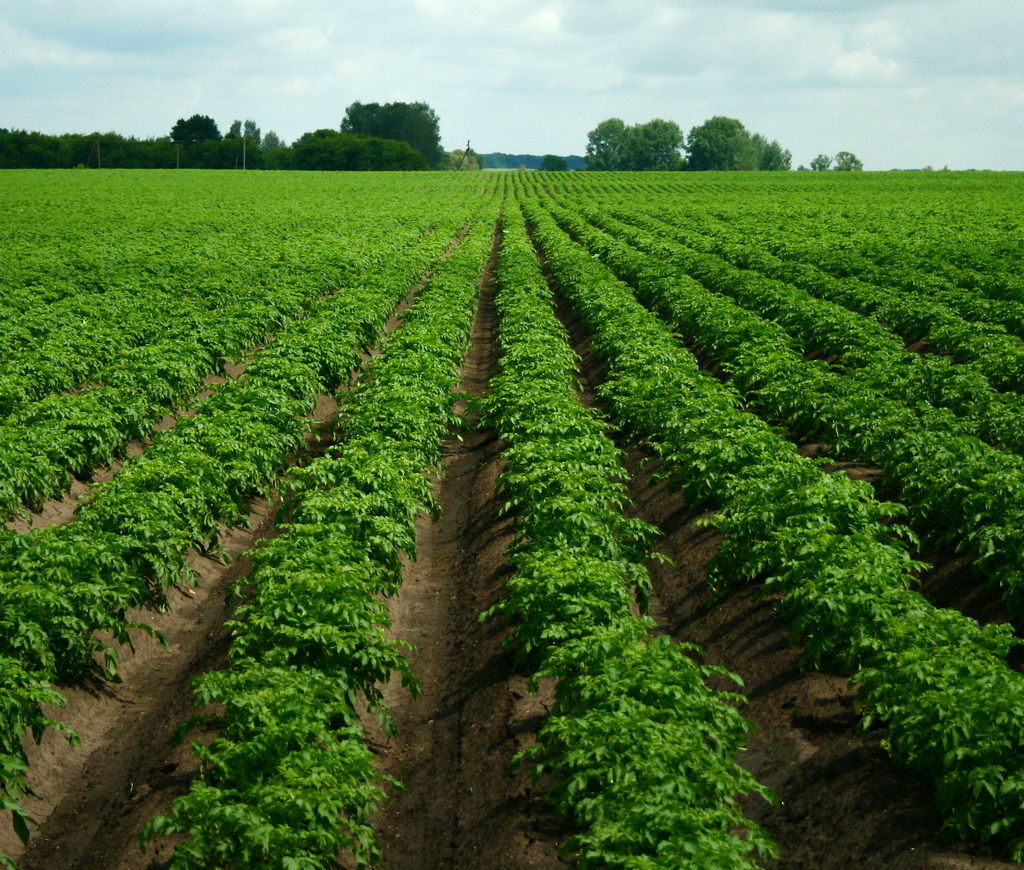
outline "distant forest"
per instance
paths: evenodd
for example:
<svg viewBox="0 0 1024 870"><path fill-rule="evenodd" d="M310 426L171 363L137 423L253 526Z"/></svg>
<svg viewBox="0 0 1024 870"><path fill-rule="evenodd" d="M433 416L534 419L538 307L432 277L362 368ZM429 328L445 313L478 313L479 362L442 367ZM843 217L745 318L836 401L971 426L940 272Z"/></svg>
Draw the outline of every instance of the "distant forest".
<svg viewBox="0 0 1024 870"><path fill-rule="evenodd" d="M510 154L497 152L478 155L482 160L482 169L524 169L535 170L540 168L544 160L544 156L528 154ZM569 170L578 170L583 168L586 162L585 158L581 156L566 156L564 159Z"/></svg>
<svg viewBox="0 0 1024 870"><path fill-rule="evenodd" d="M232 133L220 138L175 141L171 136L141 139L113 133L69 134L54 135L0 128L0 169L43 168L148 168L404 170L430 168L428 161L417 151L404 142L367 135L325 130L308 133L289 146L274 138L262 142L259 137L245 137ZM495 152L477 155L485 169L540 169L546 156ZM587 163L582 155L563 157L569 170L580 170ZM442 162L439 168L449 168Z"/></svg>
<svg viewBox="0 0 1024 870"><path fill-rule="evenodd" d="M254 120L234 121L223 135L212 117L199 114L177 120L168 136L140 139L109 133L49 135L36 132L0 129L0 168L164 168L346 170L420 170L442 168L447 156L440 145L439 121L435 112L425 103L353 103L349 107L339 129L320 129L305 134L289 146L272 130L263 135Z"/></svg>

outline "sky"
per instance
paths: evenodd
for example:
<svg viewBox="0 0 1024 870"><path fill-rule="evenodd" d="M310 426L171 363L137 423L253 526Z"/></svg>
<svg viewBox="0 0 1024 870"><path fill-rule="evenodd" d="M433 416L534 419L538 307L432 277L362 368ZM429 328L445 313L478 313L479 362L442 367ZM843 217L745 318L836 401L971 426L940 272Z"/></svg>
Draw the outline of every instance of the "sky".
<svg viewBox="0 0 1024 870"><path fill-rule="evenodd" d="M471 146L479 153L584 154L590 130L613 116L635 125L658 117L677 122L684 132L718 114L730 117L792 151L794 169L819 155L851 150L869 171L902 168L1024 170L1024 1L1016 0L428 0L16 0L0 3L0 127L50 133L112 131L143 138L168 135L177 119L209 114L225 133L232 121L250 119L288 142L313 129L338 128L351 102L424 101L438 114L444 148Z"/></svg>

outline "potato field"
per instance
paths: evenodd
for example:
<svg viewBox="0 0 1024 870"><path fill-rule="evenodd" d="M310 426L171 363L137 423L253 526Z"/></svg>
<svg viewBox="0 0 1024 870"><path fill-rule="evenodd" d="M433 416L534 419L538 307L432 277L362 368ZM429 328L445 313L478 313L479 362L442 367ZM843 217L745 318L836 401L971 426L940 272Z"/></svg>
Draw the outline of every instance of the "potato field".
<svg viewBox="0 0 1024 870"><path fill-rule="evenodd" d="M720 173L9 171L0 177L0 863L23 870L231 870L617 868L966 870L1024 863L1024 657L1015 627L1024 605L1024 176L1008 173Z"/></svg>

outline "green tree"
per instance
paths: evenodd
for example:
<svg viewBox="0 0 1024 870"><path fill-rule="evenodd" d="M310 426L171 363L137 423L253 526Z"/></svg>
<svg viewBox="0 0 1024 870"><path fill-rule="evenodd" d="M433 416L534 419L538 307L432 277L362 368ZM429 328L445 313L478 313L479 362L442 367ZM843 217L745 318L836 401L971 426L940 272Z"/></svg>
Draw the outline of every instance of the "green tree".
<svg viewBox="0 0 1024 870"><path fill-rule="evenodd" d="M687 169L699 171L724 170L755 170L760 168L760 153L753 138L740 121L723 116L716 116L691 129L686 139Z"/></svg>
<svg viewBox="0 0 1024 870"><path fill-rule="evenodd" d="M482 169L481 163L478 155L471 149L455 149L447 154L445 159L442 163L441 168L446 170L455 171L478 171Z"/></svg>
<svg viewBox="0 0 1024 870"><path fill-rule="evenodd" d="M834 158L835 164L832 170L845 171L858 171L863 170L863 164L853 153L846 151L841 151Z"/></svg>
<svg viewBox="0 0 1024 870"><path fill-rule="evenodd" d="M262 138L261 131L254 120L246 120L243 127L243 133L246 139L254 143L258 148L261 144Z"/></svg>
<svg viewBox="0 0 1024 870"><path fill-rule="evenodd" d="M676 122L659 119L654 119L648 122L627 128L624 142L623 169L639 171L670 171L682 168L683 160L680 152L684 143L684 135Z"/></svg>
<svg viewBox="0 0 1024 870"><path fill-rule="evenodd" d="M792 153L787 149L783 149L778 140L768 141L763 135L754 133L751 138L758 155L758 169L764 171L787 171L791 169Z"/></svg>
<svg viewBox="0 0 1024 870"><path fill-rule="evenodd" d="M427 169L426 158L407 143L397 140L345 133L329 129L322 129L302 135L292 146L290 166L295 169L314 170L414 170Z"/></svg>
<svg viewBox="0 0 1024 870"><path fill-rule="evenodd" d="M430 168L439 168L446 157L440 143L439 120L433 109L424 102L405 103L397 102L383 104L373 103L363 103L356 101L348 107L341 125L341 131L347 133L403 141L424 155Z"/></svg>
<svg viewBox="0 0 1024 870"><path fill-rule="evenodd" d="M266 152L271 152L277 149L287 147L287 143L283 140L274 131L269 130L267 134L261 138L260 147Z"/></svg>
<svg viewBox="0 0 1024 870"><path fill-rule="evenodd" d="M588 135L588 143L586 149L586 169L596 171L608 171L622 169L626 132L626 124L620 118L611 118L600 123Z"/></svg>
<svg viewBox="0 0 1024 870"><path fill-rule="evenodd" d="M628 127L621 119L613 118L602 122L588 134L587 157L587 169L601 171L632 170L674 170L682 168L683 162L680 151L683 145L683 133L675 122L658 119Z"/></svg>
<svg viewBox="0 0 1024 870"><path fill-rule="evenodd" d="M191 144L209 141L221 141L222 137L214 120L208 116L196 114L188 119L179 119L171 130L171 140L178 144Z"/></svg>
<svg viewBox="0 0 1024 870"><path fill-rule="evenodd" d="M568 164L565 158L554 155L548 154L544 156L538 169L542 171L568 171Z"/></svg>
<svg viewBox="0 0 1024 870"><path fill-rule="evenodd" d="M814 171L824 171L829 169L833 159L829 156L824 154L820 154L812 160L809 167Z"/></svg>
<svg viewBox="0 0 1024 870"><path fill-rule="evenodd" d="M253 120L246 120L243 126L243 121L236 120L230 125L228 133L223 137L226 139L239 139L244 138L254 143L257 148L261 143L261 134L260 129Z"/></svg>

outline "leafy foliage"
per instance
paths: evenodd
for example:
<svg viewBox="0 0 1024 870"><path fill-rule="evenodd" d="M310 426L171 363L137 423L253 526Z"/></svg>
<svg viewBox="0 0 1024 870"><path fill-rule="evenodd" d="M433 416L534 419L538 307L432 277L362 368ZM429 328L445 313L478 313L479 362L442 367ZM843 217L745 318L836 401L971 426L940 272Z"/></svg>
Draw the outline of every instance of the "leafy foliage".
<svg viewBox="0 0 1024 870"><path fill-rule="evenodd" d="M440 143L439 119L435 111L425 102L362 103L357 101L349 105L341 125L341 132L406 142L413 149L423 155L429 167L435 169L439 167L445 155Z"/></svg>
<svg viewBox="0 0 1024 870"><path fill-rule="evenodd" d="M381 850L371 823L373 809L385 798L377 774L355 708L362 697L389 734L395 732L380 689L395 673L416 697L420 691L400 643L388 638L389 615L381 596L396 593L401 581L401 553L414 557L416 517L436 510L427 475L439 462L442 441L454 420L452 391L468 341L475 300L489 247L490 222L481 218L450 257L434 266L430 279L344 405L342 434L332 451L293 473L286 525L281 534L253 553L252 592L235 614L229 671L207 674L196 681L196 704L223 706L219 735L208 748L194 744L203 772L189 793L175 801L170 816L153 819L143 833L143 840L177 831L189 833L190 840L175 849L174 869L217 866L330 868L341 851L350 852L357 867L377 862Z"/></svg>
<svg viewBox="0 0 1024 870"><path fill-rule="evenodd" d="M741 698L711 691L704 679L721 671L696 666L687 654L695 650L650 637L651 620L632 616L635 593L643 609L650 581L643 564L650 556L654 529L622 515L628 506L622 483L621 454L604 432L605 422L579 404L574 371L577 361L554 314L547 289L517 208L505 213L497 303L500 320L501 371L485 404L485 420L506 443L501 484L507 508L515 510L517 541L508 557L515 570L504 595L488 612L510 618L519 660L558 680L555 705L530 754L539 760L536 774L551 773L556 782L551 795L560 816L582 830L564 848L579 853L580 867L638 866L753 867L754 856L777 854L767 834L740 814L736 794L756 792L773 801L774 796L731 760L750 727L732 704Z"/></svg>
<svg viewBox="0 0 1024 870"><path fill-rule="evenodd" d="M244 374L213 394L140 456L128 461L110 483L96 487L73 523L16 535L5 529L0 534L0 661L0 700L8 705L0 762L6 804L23 830L26 814L16 807L25 794L23 737L29 729L37 740L52 723L40 710L41 703L54 703L61 697L47 688L50 681L79 679L88 673L116 681L120 647L130 644L129 628L147 628L127 618L130 608L164 603L166 587L191 575L184 553L190 546L216 552L221 527L240 523L254 494L267 492L304 441L308 414L318 394L346 383L365 346L382 331L389 313L446 247L459 218L450 219L447 232L396 234L394 247L377 237L374 251L347 277L344 292L312 304L249 363ZM373 648L367 671L377 673L396 660L396 649L385 643ZM334 657L344 657L348 650L345 637L335 637ZM383 232L394 232L404 221L399 219Z"/></svg>
<svg viewBox="0 0 1024 870"><path fill-rule="evenodd" d="M618 117L603 122L588 134L588 144L586 149L587 169L603 171L612 170L678 170L684 165L680 152L683 145L683 135L676 122L657 119L627 127Z"/></svg>
<svg viewBox="0 0 1024 870"><path fill-rule="evenodd" d="M824 474L754 415L742 412L740 395L701 375L695 359L678 344L671 331L639 306L629 289L615 280L587 251L573 246L544 210L533 204L528 210L551 271L597 339L597 349L609 361L609 381L604 390L616 411L616 417L660 452L667 470L694 504L709 503L719 511L714 523L726 537L714 568L719 584L760 578L783 594L779 607L792 621L794 638L803 643L807 664L844 669L862 689L857 700L866 724L886 722L887 744L895 760L931 778L949 826L962 835L994 843L1018 861L1024 854L1024 821L1017 789L1024 732L1015 713L1024 701L1024 679L1003 661L1016 641L1009 625L980 625L956 611L936 609L911 588L915 564L881 519L902 512L898 505L875 503L868 488L838 474ZM560 222L619 268L627 261L627 249L592 231L577 216L545 203ZM744 364L771 359L765 348L749 343L756 334L743 327L734 335L745 343ZM718 350L713 324L728 328L736 319L705 320L698 340ZM676 282L642 282L644 290L664 292ZM772 380L779 380L790 368L774 362ZM663 264L653 263L650 274L664 273Z"/></svg>

